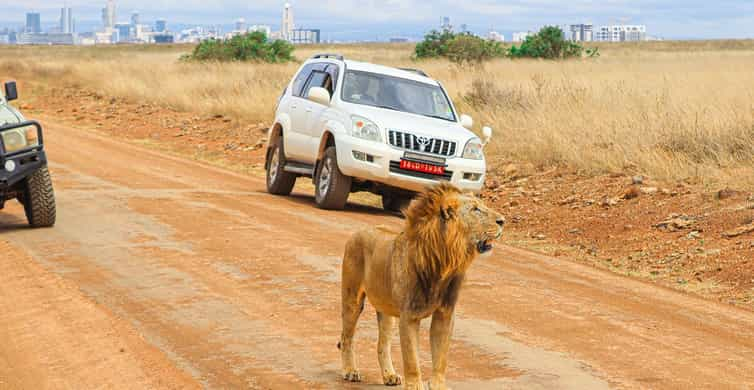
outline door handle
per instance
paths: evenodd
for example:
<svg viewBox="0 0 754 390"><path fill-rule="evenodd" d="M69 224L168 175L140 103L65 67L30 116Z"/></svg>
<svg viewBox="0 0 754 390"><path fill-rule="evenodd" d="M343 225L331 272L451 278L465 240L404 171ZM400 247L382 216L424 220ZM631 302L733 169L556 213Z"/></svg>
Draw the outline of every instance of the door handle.
<svg viewBox="0 0 754 390"><path fill-rule="evenodd" d="M311 113L312 111L312 109L311 108L307 108L305 111L308 113Z"/></svg>
<svg viewBox="0 0 754 390"><path fill-rule="evenodd" d="M291 105L292 110L293 109L296 109L297 107L297 105Z"/></svg>

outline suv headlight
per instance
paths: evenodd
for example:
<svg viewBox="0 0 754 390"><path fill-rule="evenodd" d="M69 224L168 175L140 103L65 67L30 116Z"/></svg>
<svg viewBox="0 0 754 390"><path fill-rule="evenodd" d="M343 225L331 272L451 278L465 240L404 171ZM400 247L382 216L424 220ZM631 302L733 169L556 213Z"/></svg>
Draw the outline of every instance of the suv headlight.
<svg viewBox="0 0 754 390"><path fill-rule="evenodd" d="M350 133L351 136L373 141L379 142L383 141L379 127L371 121L363 117L355 115L351 117L352 121L352 125Z"/></svg>
<svg viewBox="0 0 754 390"><path fill-rule="evenodd" d="M29 147L38 146L39 142L37 134L37 130L35 126L29 126L25 127L19 128L4 131L0 134L6 153L12 153Z"/></svg>
<svg viewBox="0 0 754 390"><path fill-rule="evenodd" d="M480 160L484 159L483 150L483 144L479 138L473 138L469 140L465 146L462 157L467 159Z"/></svg>

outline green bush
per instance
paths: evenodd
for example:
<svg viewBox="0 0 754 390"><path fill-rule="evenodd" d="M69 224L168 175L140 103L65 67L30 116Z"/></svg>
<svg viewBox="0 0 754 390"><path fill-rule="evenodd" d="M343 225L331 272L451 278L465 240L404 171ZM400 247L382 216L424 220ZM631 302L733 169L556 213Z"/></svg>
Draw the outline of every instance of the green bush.
<svg viewBox="0 0 754 390"><path fill-rule="evenodd" d="M253 32L234 36L230 39L222 40L211 39L200 42L194 49L192 53L185 56L184 60L205 61L261 61L271 63L282 63L294 60L293 53L294 49L293 45L286 41L280 40L269 41L263 32Z"/></svg>
<svg viewBox="0 0 754 390"><path fill-rule="evenodd" d="M457 63L473 63L480 62L505 55L505 51L500 43L488 40L466 33L456 34L449 31L440 32L433 30L425 36L424 40L416 45L414 55L414 59L435 58L443 57Z"/></svg>
<svg viewBox="0 0 754 390"><path fill-rule="evenodd" d="M532 58L555 59L564 59L578 57L582 57L585 52L587 56L592 57L600 56L597 49L590 49L586 50L580 45L563 38L563 32L559 27L551 26L546 26L537 33L528 37L518 47L514 45L508 51L507 55L512 58Z"/></svg>

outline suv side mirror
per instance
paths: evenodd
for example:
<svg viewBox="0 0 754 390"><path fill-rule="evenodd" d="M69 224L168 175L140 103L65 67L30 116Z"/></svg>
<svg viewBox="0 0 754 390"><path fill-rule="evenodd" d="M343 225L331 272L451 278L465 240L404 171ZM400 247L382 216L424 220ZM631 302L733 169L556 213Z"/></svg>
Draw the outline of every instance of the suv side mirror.
<svg viewBox="0 0 754 390"><path fill-rule="evenodd" d="M331 97L329 91L324 88L320 87L313 87L309 89L307 98L312 101L329 107Z"/></svg>
<svg viewBox="0 0 754 390"><path fill-rule="evenodd" d="M483 145L484 145L488 144L491 139L492 135L492 131L491 127L487 126L486 126L484 127L483 127L482 131L484 139L483 140Z"/></svg>
<svg viewBox="0 0 754 390"><path fill-rule="evenodd" d="M10 81L5 83L4 87L5 91L5 97L6 101L9 101L16 100L18 97L16 82L14 81Z"/></svg>
<svg viewBox="0 0 754 390"><path fill-rule="evenodd" d="M468 115L464 114L460 116L460 122L463 127L470 130L473 128L473 118Z"/></svg>

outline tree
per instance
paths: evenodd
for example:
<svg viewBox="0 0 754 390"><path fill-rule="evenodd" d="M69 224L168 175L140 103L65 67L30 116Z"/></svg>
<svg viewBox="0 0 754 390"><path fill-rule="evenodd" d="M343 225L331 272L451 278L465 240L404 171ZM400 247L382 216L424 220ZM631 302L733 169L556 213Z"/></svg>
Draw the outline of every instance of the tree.
<svg viewBox="0 0 754 390"><path fill-rule="evenodd" d="M583 56L584 48L578 44L564 39L562 29L555 26L545 26L538 33L528 36L520 46L512 46L508 51L508 56L512 58L522 58L526 57L531 58L556 59L564 59ZM589 50L587 53L589 57L599 55L596 50Z"/></svg>
<svg viewBox="0 0 754 390"><path fill-rule="evenodd" d="M426 35L424 40L416 45L414 56L415 59L445 57L456 63L476 63L505 55L505 51L500 43L484 39L468 33L464 33L456 34L447 30L442 32L434 30Z"/></svg>
<svg viewBox="0 0 754 390"><path fill-rule="evenodd" d="M261 61L271 63L280 63L292 61L294 58L292 54L294 50L293 45L286 41L281 40L269 41L265 33L261 32L252 32L235 36L226 40L219 40L211 39L200 42L194 49L192 53L183 58L187 60L202 61Z"/></svg>

